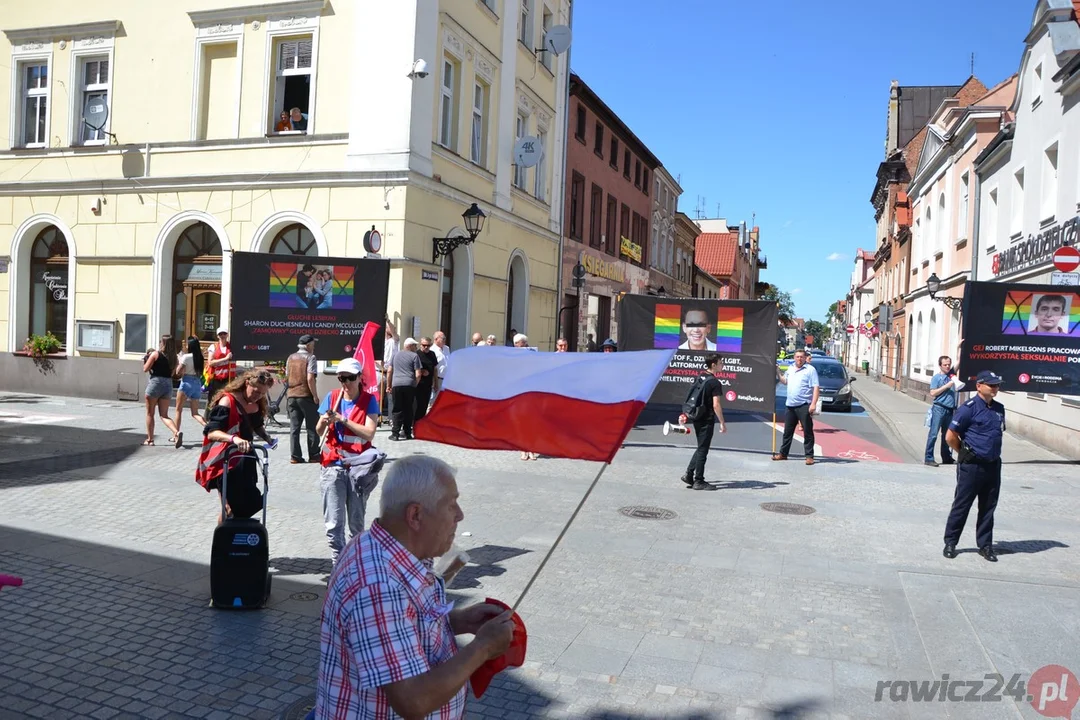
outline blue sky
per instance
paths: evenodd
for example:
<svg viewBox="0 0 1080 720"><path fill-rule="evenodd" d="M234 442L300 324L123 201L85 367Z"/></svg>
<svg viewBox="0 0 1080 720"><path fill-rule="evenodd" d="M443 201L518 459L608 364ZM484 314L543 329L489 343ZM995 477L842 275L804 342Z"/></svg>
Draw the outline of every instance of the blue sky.
<svg viewBox="0 0 1080 720"><path fill-rule="evenodd" d="M732 225L756 215L769 265L761 278L793 293L798 316L822 320L830 303L846 295L856 248L874 249L876 231L870 197L883 155L890 81L896 79L903 85L959 85L969 77L970 53L975 52L975 75L989 88L1017 71L1036 0L914 0L901 4L871 1L831 0L826 3L746 2L739 0L576 0L571 66L648 146L673 176L681 176L680 209L693 218L697 196L705 196L706 216L725 217Z"/></svg>

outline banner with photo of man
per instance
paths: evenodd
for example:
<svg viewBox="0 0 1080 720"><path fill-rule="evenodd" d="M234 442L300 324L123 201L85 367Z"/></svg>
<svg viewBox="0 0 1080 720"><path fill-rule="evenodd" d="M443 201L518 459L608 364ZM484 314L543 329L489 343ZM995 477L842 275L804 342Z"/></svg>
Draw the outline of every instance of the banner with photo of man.
<svg viewBox="0 0 1080 720"><path fill-rule="evenodd" d="M704 371L704 355L714 352L721 356L721 370L717 377L725 389L724 408L772 413L775 401L776 369L777 306L769 301L712 300L693 298L666 298L644 295L624 295L619 306L619 350L674 349L676 353L649 401L650 406L682 405L695 379Z"/></svg>
<svg viewBox="0 0 1080 720"><path fill-rule="evenodd" d="M315 354L322 359L333 360L351 356L368 321L381 325L385 322L389 279L389 260L378 259L304 257L274 254L236 252L233 257L232 276L231 343L237 360L283 360L296 349L298 336L309 333L319 339ZM374 357L382 357L384 335L379 331L372 340Z"/></svg>
<svg viewBox="0 0 1080 720"><path fill-rule="evenodd" d="M1080 395L1080 288L1056 285L1015 284L992 282L968 282L965 288L962 348L958 371L961 378L969 381L966 389L974 389L972 379L982 370L991 370L1004 379L1003 388L1015 392L1048 393L1063 395Z"/></svg>

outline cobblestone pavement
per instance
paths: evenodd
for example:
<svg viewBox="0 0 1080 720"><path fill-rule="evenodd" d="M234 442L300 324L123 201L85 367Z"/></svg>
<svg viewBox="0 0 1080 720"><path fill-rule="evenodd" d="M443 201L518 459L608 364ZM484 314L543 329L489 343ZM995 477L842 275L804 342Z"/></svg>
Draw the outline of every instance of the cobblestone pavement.
<svg viewBox="0 0 1080 720"><path fill-rule="evenodd" d="M1059 664L1080 672L1080 478L1074 465L1060 463L1007 464L996 532L1000 563L988 564L975 555L969 526L957 560L941 558L941 535L954 484L947 467L828 460L814 466L770 462L766 453L750 450L715 452L706 471L720 492L691 493L678 481L689 450L665 446L659 431L640 429L610 467L520 609L530 633L526 666L500 675L482 699L469 704L471 718L565 718L948 717L1041 717L1027 703L916 703L873 700L879 680L982 679L985 673L1028 676L1042 665ZM329 567L314 466L289 465L282 447L272 461L268 525L275 576L270 608L241 614L208 609L208 561L216 504L193 480L197 435L191 425L187 448L140 447L142 411L137 405L0 394L0 572L23 576L24 587L0 591L0 718L279 718L308 704L316 674L318 614ZM474 559L450 587L455 600L516 599L599 468L594 464L548 459L525 463L514 453L475 452L416 442L384 445L393 453L428 452L457 466L465 516L458 541ZM629 517L617 511L630 505L669 509L675 517L659 521ZM815 508L808 516L765 512L765 502L799 503Z"/></svg>

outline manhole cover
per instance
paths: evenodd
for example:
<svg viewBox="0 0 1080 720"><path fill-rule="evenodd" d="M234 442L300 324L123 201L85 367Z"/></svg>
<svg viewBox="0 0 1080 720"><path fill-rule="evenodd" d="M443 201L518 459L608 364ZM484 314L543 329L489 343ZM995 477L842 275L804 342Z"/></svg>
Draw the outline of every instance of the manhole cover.
<svg viewBox="0 0 1080 720"><path fill-rule="evenodd" d="M303 720L310 711L314 709L316 702L315 694L313 694L305 698L291 704L280 716L281 720Z"/></svg>
<svg viewBox="0 0 1080 720"><path fill-rule="evenodd" d="M300 601L313 601L318 599L319 595L315 593L307 592L299 592L289 595L290 599Z"/></svg>
<svg viewBox="0 0 1080 720"><path fill-rule="evenodd" d="M802 515L808 515L814 513L815 509L809 506L798 504L777 502L771 503L763 503L759 506L764 510L781 514Z"/></svg>
<svg viewBox="0 0 1080 720"><path fill-rule="evenodd" d="M639 519L656 520L669 520L678 516L674 511L664 508L648 506L627 506L619 509L619 513L625 516Z"/></svg>

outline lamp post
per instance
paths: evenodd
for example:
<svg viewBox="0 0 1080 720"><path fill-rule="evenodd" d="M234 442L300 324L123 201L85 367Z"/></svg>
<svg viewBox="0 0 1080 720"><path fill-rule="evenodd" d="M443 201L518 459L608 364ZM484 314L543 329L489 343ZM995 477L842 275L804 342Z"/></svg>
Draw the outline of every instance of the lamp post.
<svg viewBox="0 0 1080 720"><path fill-rule="evenodd" d="M948 296L937 297L937 293L940 291L941 281L934 272L928 279L927 288L930 299L942 302L948 307L953 310L957 310L961 308L962 304L962 299Z"/></svg>
<svg viewBox="0 0 1080 720"><path fill-rule="evenodd" d="M472 204L462 215L467 233L467 237L463 236L437 238L433 238L433 263L438 264L438 257L452 254L454 250L463 245L472 243L482 230L486 216L476 203Z"/></svg>

